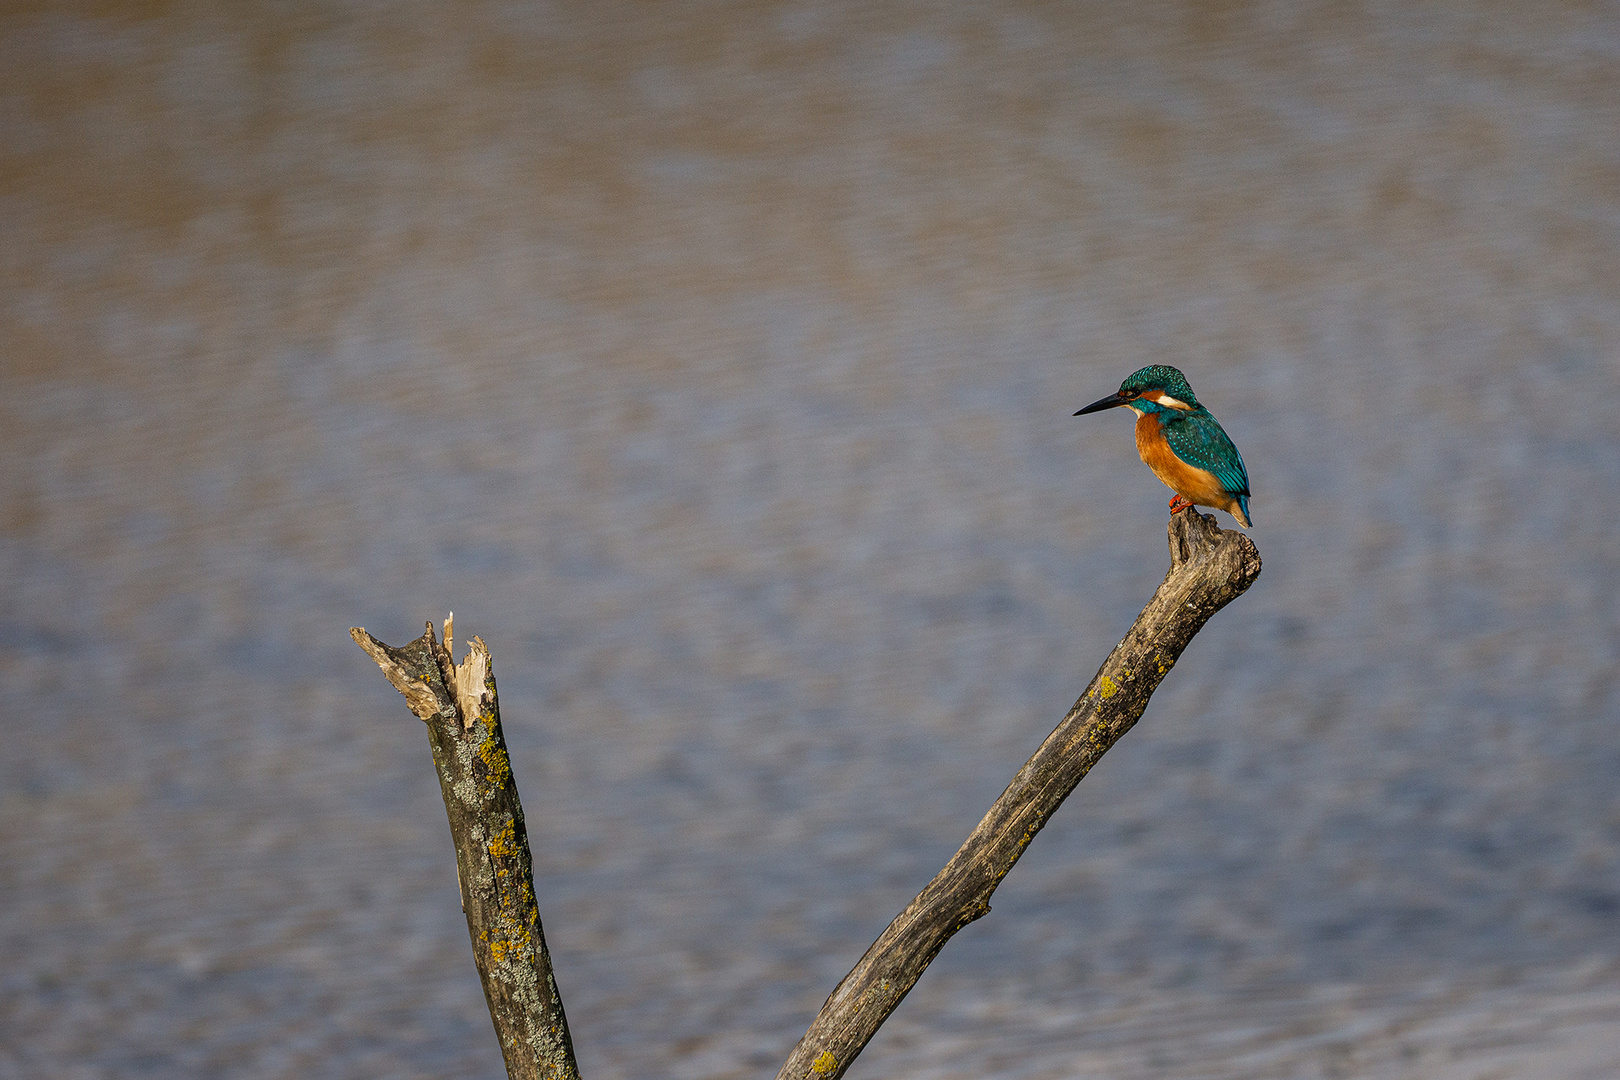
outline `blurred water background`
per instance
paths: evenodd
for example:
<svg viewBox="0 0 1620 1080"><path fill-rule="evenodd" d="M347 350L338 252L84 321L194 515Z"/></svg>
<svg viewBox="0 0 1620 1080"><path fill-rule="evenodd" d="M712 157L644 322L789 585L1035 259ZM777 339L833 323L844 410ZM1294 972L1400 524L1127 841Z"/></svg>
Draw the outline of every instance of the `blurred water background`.
<svg viewBox="0 0 1620 1080"><path fill-rule="evenodd" d="M999 891L994 912L955 939L850 1075L911 1078L1610 1077L1620 1075L1620 548L1613 525L1620 461L1620 8L1613 3L482 3L12 3L0 15L0 701L0 1076L23 1078L497 1077L502 1071L457 906L453 859L423 730L345 632L357 624L398 645L447 612L491 644L557 972L587 1078L770 1076L840 975L949 854L1082 688L1166 570L1165 492L1136 459L1127 415L1069 416L1147 362L1179 365L1246 454L1264 576L1198 637L1143 719L1080 788Z"/></svg>

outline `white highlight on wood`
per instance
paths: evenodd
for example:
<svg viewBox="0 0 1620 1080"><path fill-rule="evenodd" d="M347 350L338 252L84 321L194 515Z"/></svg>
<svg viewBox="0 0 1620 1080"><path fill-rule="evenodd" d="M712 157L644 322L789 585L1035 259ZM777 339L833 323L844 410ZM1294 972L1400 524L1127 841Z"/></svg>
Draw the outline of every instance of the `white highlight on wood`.
<svg viewBox="0 0 1620 1080"><path fill-rule="evenodd" d="M454 684L451 688L456 697L464 728L469 730L478 722L486 692L485 683L489 668L490 655L480 639L475 636L465 660L460 664L454 666Z"/></svg>

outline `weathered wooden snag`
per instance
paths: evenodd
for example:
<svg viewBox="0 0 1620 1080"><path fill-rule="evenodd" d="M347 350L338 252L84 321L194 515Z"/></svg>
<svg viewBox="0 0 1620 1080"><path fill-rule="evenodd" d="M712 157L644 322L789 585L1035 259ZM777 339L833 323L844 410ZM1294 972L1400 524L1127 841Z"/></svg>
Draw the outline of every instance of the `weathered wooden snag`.
<svg viewBox="0 0 1620 1080"><path fill-rule="evenodd" d="M1257 549L1245 534L1219 529L1213 516L1187 510L1173 515L1168 528L1171 557L1170 571L1121 643L1116 647L1065 718L1017 774L952 859L890 925L833 992L780 1071L776 1080L834 1080L842 1075L947 942L959 929L988 913L991 895L1041 828L1101 756L1139 719L1150 697L1191 639L1218 610L1248 588L1262 569Z"/></svg>
<svg viewBox="0 0 1620 1080"><path fill-rule="evenodd" d="M1094 764L1140 717L1150 697L1192 638L1217 611L1249 587L1262 569L1258 552L1246 535L1218 528L1213 517L1189 510L1173 515L1168 528L1172 566L1155 594L1068 714L1023 767L945 867L888 927L831 995L778 1074L778 1080L835 1080L842 1075L951 937L964 926L988 913L990 897L1025 849ZM521 807L502 738L489 652L478 637L461 666L450 659L451 624L446 621L444 646L435 640L431 623L422 638L396 650L356 628L350 632L427 724L456 849L466 919L492 1017L512 1080L577 1080L578 1073L534 898L532 869Z"/></svg>
<svg viewBox="0 0 1620 1080"><path fill-rule="evenodd" d="M455 848L462 899L477 968L511 1080L578 1080L579 1074L536 903L524 817L502 733L490 653L481 639L474 636L466 659L458 666L452 660L453 623L446 619L444 645L436 640L431 622L422 637L396 650L356 627L349 631L357 644L369 654L427 727Z"/></svg>

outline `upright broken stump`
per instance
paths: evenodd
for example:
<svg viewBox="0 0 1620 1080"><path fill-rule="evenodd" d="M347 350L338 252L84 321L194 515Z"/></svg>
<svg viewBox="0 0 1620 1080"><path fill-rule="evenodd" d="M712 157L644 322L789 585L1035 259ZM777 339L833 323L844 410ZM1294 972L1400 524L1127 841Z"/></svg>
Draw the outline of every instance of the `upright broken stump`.
<svg viewBox="0 0 1620 1080"><path fill-rule="evenodd" d="M389 647L358 627L350 635L376 662L427 728L455 848L462 900L476 965L511 1080L578 1080L578 1070L537 907L524 816L501 729L496 688L489 651L480 638L474 637L465 660L457 666L451 657L452 623L446 620L444 645L436 640L431 622L422 637L400 648Z"/></svg>

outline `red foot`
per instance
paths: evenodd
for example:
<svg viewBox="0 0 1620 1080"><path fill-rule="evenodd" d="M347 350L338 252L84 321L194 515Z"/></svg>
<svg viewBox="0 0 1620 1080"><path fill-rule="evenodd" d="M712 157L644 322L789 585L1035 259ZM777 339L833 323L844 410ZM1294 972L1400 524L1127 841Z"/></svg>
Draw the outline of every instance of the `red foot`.
<svg viewBox="0 0 1620 1080"><path fill-rule="evenodd" d="M1179 494L1176 494L1168 505L1172 515L1188 509L1194 506L1194 504Z"/></svg>

